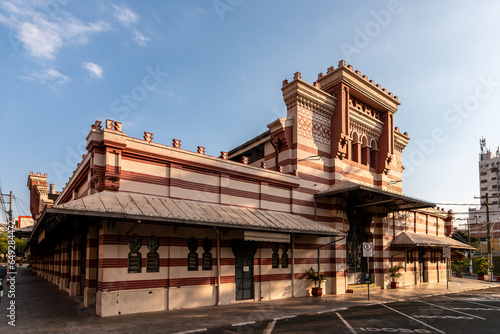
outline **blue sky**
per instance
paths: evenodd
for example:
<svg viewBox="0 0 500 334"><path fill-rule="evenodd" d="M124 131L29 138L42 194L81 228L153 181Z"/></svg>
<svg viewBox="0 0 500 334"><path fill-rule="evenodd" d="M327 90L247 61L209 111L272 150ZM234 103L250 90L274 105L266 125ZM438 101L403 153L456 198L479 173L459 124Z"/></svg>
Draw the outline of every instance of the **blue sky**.
<svg viewBox="0 0 500 334"><path fill-rule="evenodd" d="M2 193L12 190L19 199L28 203L27 175L30 171L48 173L49 181L61 190L84 153L85 137L95 120L113 119L123 122L124 133L141 139L145 130L154 133L154 142L170 145L173 138L181 139L183 148L195 151L198 145L206 147L208 154L218 155L265 131L268 123L287 114L280 89L283 79L292 80L294 72L300 71L304 80L313 83L319 74L342 59L396 95L402 103L396 116L396 125L412 138L404 153L404 175L403 192L408 195L440 203L477 203L479 139L484 136L493 153L500 144L497 113L500 100L500 67L498 63L500 22L498 15L500 4L494 1L412 1L251 1L247 0L169 1L143 1L7 0L0 3L0 136L1 144L0 177ZM460 211L465 207L443 206Z"/></svg>

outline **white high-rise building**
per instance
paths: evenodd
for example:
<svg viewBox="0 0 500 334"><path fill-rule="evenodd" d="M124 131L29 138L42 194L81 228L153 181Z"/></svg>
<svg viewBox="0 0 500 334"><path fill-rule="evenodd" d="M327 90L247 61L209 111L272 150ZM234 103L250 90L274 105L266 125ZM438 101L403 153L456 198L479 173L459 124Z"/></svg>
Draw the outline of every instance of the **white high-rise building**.
<svg viewBox="0 0 500 334"><path fill-rule="evenodd" d="M492 252L500 252L500 150L498 147L494 155L490 150L486 148L486 140L481 138L480 142L481 152L479 155L479 179L481 202L481 207L478 209L469 209L470 231L472 235L477 237L481 240L478 251L486 254L487 250L486 238L487 234L487 218L485 202L487 197L489 204L489 219L491 224Z"/></svg>

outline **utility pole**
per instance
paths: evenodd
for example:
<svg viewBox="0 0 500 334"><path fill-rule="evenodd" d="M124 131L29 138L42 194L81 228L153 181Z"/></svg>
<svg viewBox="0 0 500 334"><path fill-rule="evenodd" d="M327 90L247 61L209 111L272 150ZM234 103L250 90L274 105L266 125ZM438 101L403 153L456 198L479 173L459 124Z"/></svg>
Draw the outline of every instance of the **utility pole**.
<svg viewBox="0 0 500 334"><path fill-rule="evenodd" d="M472 258L472 249L469 249L469 272L472 276L473 273ZM468 236L468 243L470 247L471 245L470 226L469 218L468 216L467 218Z"/></svg>
<svg viewBox="0 0 500 334"><path fill-rule="evenodd" d="M493 263L492 254L491 237L491 233L489 211L489 204L488 193L486 193L486 199L485 203L486 207L486 213L487 225L486 223L487 229L487 244L488 258L487 256L488 262L488 274L490 278L490 281L492 281L492 273L493 275L492 268Z"/></svg>
<svg viewBox="0 0 500 334"><path fill-rule="evenodd" d="M9 211L7 211L4 209L0 207L0 208L8 214L8 222L13 222L13 213L12 209L13 199L13 194L11 190L9 195L5 194L0 194L1 200L1 202L5 202L3 200L3 196L9 196L10 199L9 204Z"/></svg>

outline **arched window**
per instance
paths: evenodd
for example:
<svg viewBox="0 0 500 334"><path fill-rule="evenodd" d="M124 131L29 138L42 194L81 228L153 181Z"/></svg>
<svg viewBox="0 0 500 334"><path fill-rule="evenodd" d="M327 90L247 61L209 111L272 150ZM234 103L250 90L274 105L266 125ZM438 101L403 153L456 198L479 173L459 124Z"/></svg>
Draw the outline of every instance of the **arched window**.
<svg viewBox="0 0 500 334"><path fill-rule="evenodd" d="M128 255L128 273L140 273L142 265L141 260L141 254L139 251L142 245L141 244L141 240L137 234L134 234L130 237L129 242L129 247L130 251Z"/></svg>
<svg viewBox="0 0 500 334"><path fill-rule="evenodd" d="M288 268L288 263L289 261L287 252L288 250L288 244L284 243L282 243L281 246L282 251L281 262L281 268Z"/></svg>
<svg viewBox="0 0 500 334"><path fill-rule="evenodd" d="M368 140L366 136L364 134L361 138L361 163L368 166L369 165L370 155L370 149L368 145Z"/></svg>
<svg viewBox="0 0 500 334"><path fill-rule="evenodd" d="M272 244L272 252L273 250L272 259L272 268L279 268L279 243L275 242L273 243Z"/></svg>
<svg viewBox="0 0 500 334"><path fill-rule="evenodd" d="M374 140L372 140L370 144L370 161L369 163L370 167L376 168L377 160L377 151L378 153L377 142Z"/></svg>
<svg viewBox="0 0 500 334"><path fill-rule="evenodd" d="M355 162L359 162L360 160L360 146L359 137L357 133L355 132L352 133L352 138L351 145L352 149L351 152L352 152L351 156L351 160Z"/></svg>
<svg viewBox="0 0 500 334"><path fill-rule="evenodd" d="M196 251L198 248L198 244L197 240L193 237L191 237L188 241L188 248L190 252L189 251L188 258L188 271L197 271L198 269L198 254Z"/></svg>
<svg viewBox="0 0 500 334"><path fill-rule="evenodd" d="M212 248L212 243L211 241L208 237L204 239L203 244L204 253L203 254L202 269L205 270L212 270L212 256L211 252Z"/></svg>
<svg viewBox="0 0 500 334"><path fill-rule="evenodd" d="M159 272L159 255L157 252L159 245L158 239L153 235L152 235L148 238L147 242L147 246L149 250L148 254L147 255L147 261L146 272Z"/></svg>

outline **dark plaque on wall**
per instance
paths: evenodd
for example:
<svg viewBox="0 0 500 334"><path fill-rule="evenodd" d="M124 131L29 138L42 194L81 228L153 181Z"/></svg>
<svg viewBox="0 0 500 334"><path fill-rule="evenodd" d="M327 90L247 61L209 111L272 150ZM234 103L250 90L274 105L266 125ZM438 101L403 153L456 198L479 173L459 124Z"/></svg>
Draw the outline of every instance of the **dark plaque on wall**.
<svg viewBox="0 0 500 334"><path fill-rule="evenodd" d="M140 273L141 271L141 253L136 252L134 253L130 252L128 256L128 272L131 273Z"/></svg>
<svg viewBox="0 0 500 334"><path fill-rule="evenodd" d="M149 252L147 255L147 267L146 271L149 272L159 272L159 254L156 252Z"/></svg>

